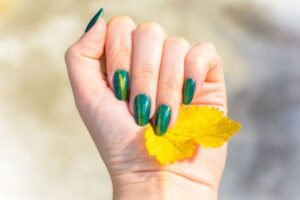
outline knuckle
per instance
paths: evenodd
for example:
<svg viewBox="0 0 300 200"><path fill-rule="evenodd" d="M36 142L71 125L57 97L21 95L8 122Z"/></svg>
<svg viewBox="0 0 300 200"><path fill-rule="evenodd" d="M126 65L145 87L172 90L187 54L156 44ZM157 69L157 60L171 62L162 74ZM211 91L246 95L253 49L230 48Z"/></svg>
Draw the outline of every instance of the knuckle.
<svg viewBox="0 0 300 200"><path fill-rule="evenodd" d="M186 66L195 66L200 67L207 66L209 63L209 59L208 59L202 55L201 54L197 54L197 52L193 52L191 53L190 53L186 56L185 63Z"/></svg>
<svg viewBox="0 0 300 200"><path fill-rule="evenodd" d="M70 59L76 55L77 53L77 47L74 45L71 46L66 50L65 55L66 56L64 56L66 61Z"/></svg>
<svg viewBox="0 0 300 200"><path fill-rule="evenodd" d="M209 61L213 59L215 60L215 59L219 57L215 46L211 43L207 42L201 42L203 43L199 43L192 48L191 49L186 56L186 62L191 62L194 60L204 60L202 59Z"/></svg>
<svg viewBox="0 0 300 200"><path fill-rule="evenodd" d="M150 29L157 32L162 34L164 32L162 27L160 26L161 25L155 22L150 22L149 24L148 22L149 29Z"/></svg>
<svg viewBox="0 0 300 200"><path fill-rule="evenodd" d="M167 80L161 82L159 87L163 90L169 92L167 93L171 93L175 94L179 93L180 88L179 83L179 82L171 78L170 78L166 79Z"/></svg>
<svg viewBox="0 0 300 200"><path fill-rule="evenodd" d="M210 67L212 68L219 64L221 61L220 62L220 57L217 51L217 49L214 44L207 42L203 42L205 43L200 44L200 46L202 50L203 54L210 58L209 61ZM204 53L205 52L207 53Z"/></svg>
<svg viewBox="0 0 300 200"><path fill-rule="evenodd" d="M165 33L163 29L158 23L154 22L148 22L150 23L145 23L139 24L136 31L138 32L147 33L152 33L156 35L157 36L164 37L165 35Z"/></svg>
<svg viewBox="0 0 300 200"><path fill-rule="evenodd" d="M140 80L144 82L147 81L147 82L152 81L155 79L155 75L153 69L147 64L145 65L144 63L143 67L141 67L135 70L135 73L132 74L132 78L135 79L136 79Z"/></svg>
<svg viewBox="0 0 300 200"><path fill-rule="evenodd" d="M110 52L109 51L111 59L114 61L120 60L124 60L124 58L130 58L131 56L131 48L127 46L123 46L122 48L112 48Z"/></svg>
<svg viewBox="0 0 300 200"><path fill-rule="evenodd" d="M184 47L188 47L190 46L189 42L185 39L181 37L170 37L168 38L167 38L165 42L168 44L173 44Z"/></svg>
<svg viewBox="0 0 300 200"><path fill-rule="evenodd" d="M207 51L214 54L217 54L217 51L215 45L209 42L201 42L203 43L199 43L197 46L196 44L196 48L198 48L204 51Z"/></svg>
<svg viewBox="0 0 300 200"><path fill-rule="evenodd" d="M185 58L185 64L187 65L188 63L188 65L192 62L195 57L195 55L198 55L196 54L195 53L195 48L192 48L187 54Z"/></svg>
<svg viewBox="0 0 300 200"><path fill-rule="evenodd" d="M186 56L185 60L185 64L187 65L191 65L195 64L199 66L207 66L210 68L208 69L212 69L216 66L219 66L220 60L220 56L219 56L215 46L211 43L207 42L201 42L203 43L199 43L196 45L190 50Z"/></svg>
<svg viewBox="0 0 300 200"><path fill-rule="evenodd" d="M153 69L155 65L153 61L149 59L146 59L141 62L139 64L140 68L139 66L138 69L143 69L141 70L149 71L153 72Z"/></svg>
<svg viewBox="0 0 300 200"><path fill-rule="evenodd" d="M124 24L131 26L135 26L135 24L133 20L128 16L118 16L113 18L109 21L108 26L113 26L117 25Z"/></svg>

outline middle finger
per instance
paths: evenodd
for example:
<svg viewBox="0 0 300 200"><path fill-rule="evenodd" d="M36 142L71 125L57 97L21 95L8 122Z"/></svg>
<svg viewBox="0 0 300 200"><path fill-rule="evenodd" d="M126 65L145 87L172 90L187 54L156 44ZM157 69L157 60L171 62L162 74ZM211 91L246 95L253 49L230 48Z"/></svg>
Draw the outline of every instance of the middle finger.
<svg viewBox="0 0 300 200"><path fill-rule="evenodd" d="M149 122L149 118L153 115L155 106L151 106L151 103L155 103L156 97L156 93L158 77L159 69L162 53L164 37L165 37L164 31L162 29L158 24L154 23L148 23L146 24L142 24L138 26L134 33L133 40L133 62L131 80L130 103L130 108L135 117L136 122L140 126L144 126Z"/></svg>

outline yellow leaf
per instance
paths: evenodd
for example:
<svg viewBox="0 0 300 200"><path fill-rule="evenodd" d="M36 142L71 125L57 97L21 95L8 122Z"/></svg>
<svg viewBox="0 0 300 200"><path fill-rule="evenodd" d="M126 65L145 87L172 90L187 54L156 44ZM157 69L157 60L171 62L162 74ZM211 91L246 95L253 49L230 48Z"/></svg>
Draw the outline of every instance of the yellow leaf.
<svg viewBox="0 0 300 200"><path fill-rule="evenodd" d="M167 136L159 136L155 135L154 131L151 125L148 125L148 126L145 133L146 145L149 155L154 156L155 156L158 161L162 164L173 163L174 161L179 160L185 158L191 157L194 152L197 145L193 140L179 141L174 141L170 140Z"/></svg>
<svg viewBox="0 0 300 200"><path fill-rule="evenodd" d="M181 106L177 121L175 125L167 131L168 137L172 140L183 141L185 140L194 139L196 143L200 144L205 147L219 147L231 137L235 133L240 129L240 124L225 116L224 116L223 112L219 111L217 108L205 106Z"/></svg>
<svg viewBox="0 0 300 200"><path fill-rule="evenodd" d="M171 163L177 160L190 157L193 155L197 144L200 144L205 147L211 147L216 148L222 146L233 134L239 130L241 126L240 124L225 116L222 112L215 108L206 106L198 107L200 106L187 106L181 105L176 124L168 130L166 134L162 136L155 135L153 127L149 124L145 132L146 146L150 155L153 156L162 164Z"/></svg>

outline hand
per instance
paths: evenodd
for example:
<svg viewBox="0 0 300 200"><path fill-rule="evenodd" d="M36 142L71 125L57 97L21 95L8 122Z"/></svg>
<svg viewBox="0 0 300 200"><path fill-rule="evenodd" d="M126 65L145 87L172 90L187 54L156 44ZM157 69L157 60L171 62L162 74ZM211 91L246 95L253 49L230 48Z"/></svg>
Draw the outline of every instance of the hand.
<svg viewBox="0 0 300 200"><path fill-rule="evenodd" d="M69 48L65 56L70 80L78 110L97 147L108 169L112 180L115 199L184 199L217 199L218 187L224 166L227 146L216 149L204 149L199 147L193 158L177 162L171 165L161 166L154 158L149 156L145 148L144 133L145 125L150 118L155 125L157 134L163 134L167 127L174 125L182 98L185 104L210 105L216 106L226 112L226 93L222 67L219 58L213 45L206 43L200 43L191 48L189 43L185 39L177 37L171 37L167 38L162 28L157 23L147 23L141 24L137 27L129 17L116 17L107 24L101 16L94 25L73 45ZM156 123L154 118L161 114L162 123ZM167 106L156 113L162 104ZM131 79L126 88L128 78ZM106 57L106 64L103 62Z"/></svg>

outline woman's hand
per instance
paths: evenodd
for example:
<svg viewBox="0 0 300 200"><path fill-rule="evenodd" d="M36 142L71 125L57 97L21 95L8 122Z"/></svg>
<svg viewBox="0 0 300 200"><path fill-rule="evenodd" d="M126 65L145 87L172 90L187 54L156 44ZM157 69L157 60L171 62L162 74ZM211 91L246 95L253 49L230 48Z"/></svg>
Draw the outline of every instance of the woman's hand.
<svg viewBox="0 0 300 200"><path fill-rule="evenodd" d="M149 156L145 148L144 134L145 126L149 121L154 124L156 133L164 134L168 127L173 126L176 120L179 107L182 102L186 104L209 105L217 106L226 112L226 93L222 67L219 58L213 45L206 43L201 43L191 48L189 43L185 39L177 37L167 37L161 27L155 23L146 23L136 26L129 17L117 17L111 20L108 24L100 17L92 27L73 45L69 48L66 54L66 61L77 108L97 147L109 171L112 180L115 199L174 199L217 199L217 192L225 161L226 153L226 145L217 149L204 149L199 147L194 157L171 165L161 166L154 158Z"/></svg>

